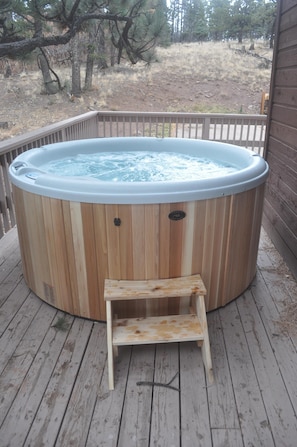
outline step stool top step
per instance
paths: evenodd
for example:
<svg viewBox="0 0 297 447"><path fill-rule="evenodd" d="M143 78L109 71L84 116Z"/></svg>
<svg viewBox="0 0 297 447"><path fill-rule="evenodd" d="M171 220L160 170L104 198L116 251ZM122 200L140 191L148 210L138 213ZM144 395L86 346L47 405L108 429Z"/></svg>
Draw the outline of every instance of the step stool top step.
<svg viewBox="0 0 297 447"><path fill-rule="evenodd" d="M200 295L205 296L207 292L204 284L199 274L194 275L167 279L135 280L117 280L105 279L105 289L104 293L105 299L109 301L116 300L129 300L155 298L172 297L185 297L193 295L199 296Z"/></svg>

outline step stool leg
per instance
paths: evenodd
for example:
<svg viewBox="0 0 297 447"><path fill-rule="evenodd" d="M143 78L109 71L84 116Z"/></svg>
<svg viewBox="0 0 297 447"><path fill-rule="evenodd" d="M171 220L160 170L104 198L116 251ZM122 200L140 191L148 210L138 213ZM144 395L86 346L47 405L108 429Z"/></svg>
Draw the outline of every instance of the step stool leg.
<svg viewBox="0 0 297 447"><path fill-rule="evenodd" d="M107 300L106 303L107 325L107 340L108 362L108 374L109 388L110 390L114 390L114 349L112 339L113 339L112 330L112 313L111 302Z"/></svg>
<svg viewBox="0 0 297 447"><path fill-rule="evenodd" d="M204 296L198 296L196 300L196 305L197 315L200 321L201 326L203 333L203 342L201 347L202 355L203 360L207 376L209 383L213 383L214 379L212 365L209 337L205 306Z"/></svg>

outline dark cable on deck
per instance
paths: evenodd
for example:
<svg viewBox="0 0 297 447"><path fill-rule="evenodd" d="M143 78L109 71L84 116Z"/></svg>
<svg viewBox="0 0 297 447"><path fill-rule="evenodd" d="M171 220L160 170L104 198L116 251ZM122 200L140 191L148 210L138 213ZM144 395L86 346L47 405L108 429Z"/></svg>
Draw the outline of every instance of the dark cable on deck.
<svg viewBox="0 0 297 447"><path fill-rule="evenodd" d="M178 375L178 371L171 380L167 383L163 383L151 381L140 381L135 384L139 386L141 385L145 385L155 387L153 386L158 386L167 388L180 392L180 389L171 385L171 384Z"/></svg>

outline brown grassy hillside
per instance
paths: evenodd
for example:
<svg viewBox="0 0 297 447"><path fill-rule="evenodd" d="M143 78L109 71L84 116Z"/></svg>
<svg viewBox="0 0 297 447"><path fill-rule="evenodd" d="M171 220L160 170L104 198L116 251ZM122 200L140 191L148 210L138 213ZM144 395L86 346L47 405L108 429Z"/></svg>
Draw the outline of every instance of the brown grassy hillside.
<svg viewBox="0 0 297 447"><path fill-rule="evenodd" d="M70 88L70 69L53 67L59 74L61 81L65 88L60 94L49 96L42 94L42 85L40 73L25 66L21 73L16 73L7 79L0 73L1 108L0 113L0 122L8 122L8 129L0 129L0 140L91 110L177 111L190 112L259 113L262 91L269 91L271 66L258 56L272 60L272 51L263 43L255 43L255 52L244 52L235 44L209 42L201 44L176 44L166 49L157 48L157 62L148 67L143 64L132 65L126 64L95 73L93 90L84 94L72 102L67 94Z"/></svg>

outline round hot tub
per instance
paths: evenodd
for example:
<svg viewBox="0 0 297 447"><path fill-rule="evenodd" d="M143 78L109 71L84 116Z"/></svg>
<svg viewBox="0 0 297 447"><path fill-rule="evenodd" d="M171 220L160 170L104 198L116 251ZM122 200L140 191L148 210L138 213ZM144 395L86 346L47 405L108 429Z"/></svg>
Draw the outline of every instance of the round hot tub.
<svg viewBox="0 0 297 447"><path fill-rule="evenodd" d="M209 141L183 139L134 137L93 139L52 144L28 151L15 158L10 168L24 276L29 287L42 299L54 306L71 314L105 321L104 278L135 280L170 278L200 273L208 291L206 302L207 310L213 310L226 304L241 294L249 285L255 274L264 195L264 187L268 172L268 164L260 156L240 147ZM116 311L120 317L180 313L186 304L182 299L161 299L157 301L125 302L118 304ZM128 155L133 158L145 155L137 161L142 171L151 166L157 169L158 176L134 178L135 168ZM207 174L195 163L201 161L207 164L223 165L225 170ZM120 164L111 165L102 156L112 158L122 157ZM132 179L121 175L125 169L133 173ZM165 155L171 157L178 170L174 170ZM104 167L105 171L98 174L98 167ZM78 173L82 164L87 169ZM158 177L167 170L166 178ZM184 158L188 159L189 165L184 166ZM60 171L60 165L66 166L66 170Z"/></svg>

